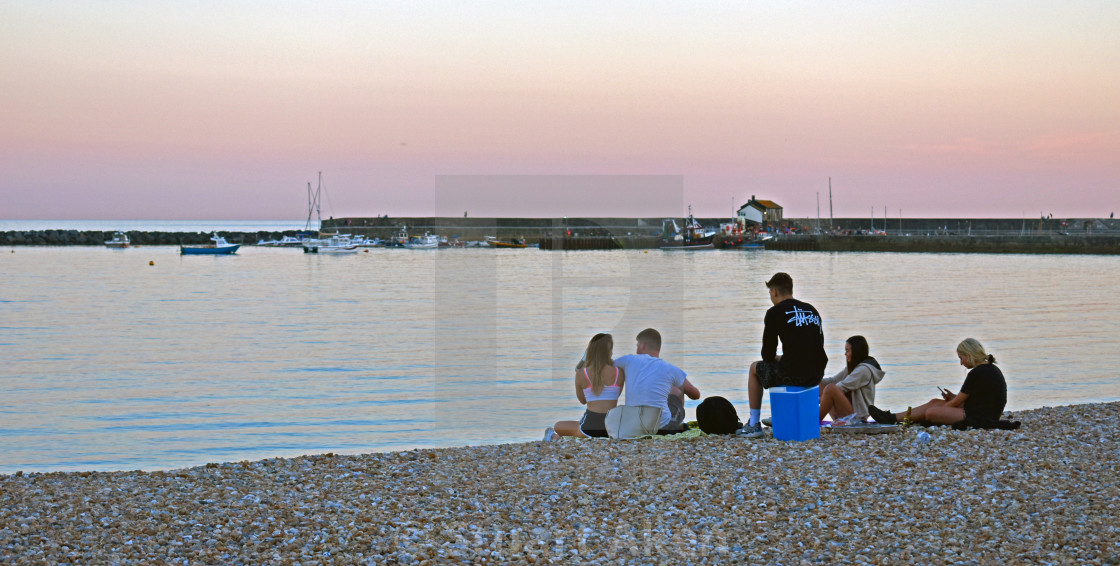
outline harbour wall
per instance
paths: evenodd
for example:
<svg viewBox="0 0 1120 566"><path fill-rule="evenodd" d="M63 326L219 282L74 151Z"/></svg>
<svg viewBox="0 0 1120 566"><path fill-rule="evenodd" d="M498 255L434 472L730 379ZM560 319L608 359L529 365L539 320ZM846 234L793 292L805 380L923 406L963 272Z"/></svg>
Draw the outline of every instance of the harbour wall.
<svg viewBox="0 0 1120 566"><path fill-rule="evenodd" d="M432 233L463 240L481 240L488 236L506 239L523 237L533 241L543 238L612 236L616 238L649 236L656 237L660 234L663 218L630 218L614 217L592 218L494 218L440 217L364 218L333 218L323 222L323 230L385 238L394 235L404 227L412 234ZM782 233L791 230L796 233L851 234L868 233L917 236L1019 236L1064 235L1112 235L1120 237L1120 220L1088 218L1047 219L923 218L890 219L848 218L822 219L809 218L788 218L768 229ZM697 222L706 227L716 228L721 224L731 222L729 218L698 218ZM682 219L676 219L679 227Z"/></svg>
<svg viewBox="0 0 1120 566"><path fill-rule="evenodd" d="M766 243L766 250L787 251L872 252L976 253L1082 254L1120 254L1120 235L1043 235L910 235L790 235L780 236Z"/></svg>
<svg viewBox="0 0 1120 566"><path fill-rule="evenodd" d="M773 250L1017 253L1067 253L1120 254L1120 221L1109 219L900 219L889 220L845 218L832 221L802 218L786 220L774 229L779 233L766 247ZM323 222L323 231L335 231L386 239L404 230L411 234L432 233L463 241L482 240L489 236L503 240L520 239L541 245L542 249L655 249L661 228L662 218L560 218L356 217L331 219ZM110 231L58 230L0 232L0 246L100 246L114 234ZM192 232L127 231L133 246L195 244L209 243L211 232ZM260 240L272 240L297 235L296 231L272 232L218 232L231 242L251 245ZM713 228L729 220L725 218L697 218L702 225Z"/></svg>

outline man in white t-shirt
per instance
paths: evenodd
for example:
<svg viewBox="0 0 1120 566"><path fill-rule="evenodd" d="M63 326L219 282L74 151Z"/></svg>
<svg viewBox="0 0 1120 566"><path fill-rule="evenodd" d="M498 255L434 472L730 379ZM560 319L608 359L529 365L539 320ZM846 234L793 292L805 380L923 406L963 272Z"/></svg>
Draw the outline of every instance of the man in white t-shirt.
<svg viewBox="0 0 1120 566"><path fill-rule="evenodd" d="M660 429L662 433L673 433L681 431L684 427L684 394L693 399L699 399L700 391L688 381L684 371L658 357L661 347L661 334L653 328L647 328L637 335L636 354L623 356L615 359L613 364L625 372L625 400L627 405L644 405L662 408Z"/></svg>

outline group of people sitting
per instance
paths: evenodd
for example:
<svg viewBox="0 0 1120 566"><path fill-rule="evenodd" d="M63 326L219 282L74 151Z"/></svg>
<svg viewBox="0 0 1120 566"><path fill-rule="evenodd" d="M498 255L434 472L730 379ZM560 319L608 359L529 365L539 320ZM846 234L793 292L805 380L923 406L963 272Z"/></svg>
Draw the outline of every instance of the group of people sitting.
<svg viewBox="0 0 1120 566"><path fill-rule="evenodd" d="M823 376L827 362L821 317L812 305L793 298L793 280L787 273L777 273L766 283L773 306L765 313L761 360L751 364L748 375L749 421L736 433L751 439L763 436L761 410L763 391L774 386L819 387L821 420L830 415L836 423L866 422L869 417L878 423L891 424L907 419L917 423L982 428L998 428L1006 402L1006 381L995 360L976 339L966 338L956 347L960 364L970 370L958 393L942 390L941 397L896 414L874 406L876 385L882 381L886 372L871 354L867 340L858 334L847 339L844 347L845 367L831 377ZM608 437L605 422L608 411L617 405L625 386L627 404L662 408L659 434L672 434L685 430L684 396L699 400L700 392L681 369L660 358L661 334L651 327L637 334L636 353L613 358L613 338L608 334L596 334L589 343L574 375L576 398L587 407L580 421L560 421L545 430L544 440L553 441L563 437ZM780 342L783 354L776 354Z"/></svg>

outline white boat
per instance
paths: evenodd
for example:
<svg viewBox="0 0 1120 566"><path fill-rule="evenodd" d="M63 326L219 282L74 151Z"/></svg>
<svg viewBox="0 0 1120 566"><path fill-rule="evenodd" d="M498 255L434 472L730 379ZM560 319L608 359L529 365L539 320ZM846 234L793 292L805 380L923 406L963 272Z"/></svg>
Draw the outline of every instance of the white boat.
<svg viewBox="0 0 1120 566"><path fill-rule="evenodd" d="M261 240L257 242L256 246L273 247L298 247L302 245L301 240L293 236L284 235L280 240Z"/></svg>
<svg viewBox="0 0 1120 566"><path fill-rule="evenodd" d="M112 240L105 241L106 247L116 249L122 249L130 246L130 241L127 235L124 232L118 231L114 233Z"/></svg>
<svg viewBox="0 0 1120 566"><path fill-rule="evenodd" d="M407 249L438 249L440 242L440 237L426 232L424 236L411 236L404 245Z"/></svg>
<svg viewBox="0 0 1120 566"><path fill-rule="evenodd" d="M351 239L353 244L363 248L380 247L384 244L380 239L369 239L368 237L359 235L354 237Z"/></svg>
<svg viewBox="0 0 1120 566"><path fill-rule="evenodd" d="M307 253L338 254L351 253L355 253L359 250L359 246L352 241L348 235L337 235L326 238L306 238L302 241L303 251Z"/></svg>

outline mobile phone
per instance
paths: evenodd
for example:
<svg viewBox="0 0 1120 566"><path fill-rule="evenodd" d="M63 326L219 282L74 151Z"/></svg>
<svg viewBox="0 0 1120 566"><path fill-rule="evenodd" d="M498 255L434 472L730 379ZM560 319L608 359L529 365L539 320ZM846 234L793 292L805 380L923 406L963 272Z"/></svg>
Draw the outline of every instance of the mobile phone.
<svg viewBox="0 0 1120 566"><path fill-rule="evenodd" d="M949 394L950 392L946 389L944 389L939 386L936 387L944 394Z"/></svg>

